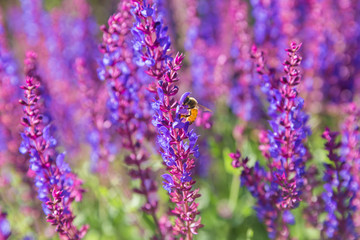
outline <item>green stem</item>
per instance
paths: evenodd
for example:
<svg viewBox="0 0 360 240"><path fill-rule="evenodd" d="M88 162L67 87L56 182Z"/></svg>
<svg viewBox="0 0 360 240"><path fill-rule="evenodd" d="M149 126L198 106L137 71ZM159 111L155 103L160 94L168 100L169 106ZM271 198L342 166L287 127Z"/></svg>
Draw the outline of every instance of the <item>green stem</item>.
<svg viewBox="0 0 360 240"><path fill-rule="evenodd" d="M237 204L238 194L239 196L240 182L239 175L238 175L234 173L231 185L229 199L229 206L232 212L235 210Z"/></svg>

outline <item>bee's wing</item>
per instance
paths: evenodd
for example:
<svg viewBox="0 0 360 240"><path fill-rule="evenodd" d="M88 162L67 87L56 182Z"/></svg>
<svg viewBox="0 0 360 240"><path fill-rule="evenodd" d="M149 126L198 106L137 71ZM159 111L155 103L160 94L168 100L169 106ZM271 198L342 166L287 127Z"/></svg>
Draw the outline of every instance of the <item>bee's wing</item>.
<svg viewBox="0 0 360 240"><path fill-rule="evenodd" d="M207 112L212 112L212 110L200 104L198 104L199 107L202 111Z"/></svg>

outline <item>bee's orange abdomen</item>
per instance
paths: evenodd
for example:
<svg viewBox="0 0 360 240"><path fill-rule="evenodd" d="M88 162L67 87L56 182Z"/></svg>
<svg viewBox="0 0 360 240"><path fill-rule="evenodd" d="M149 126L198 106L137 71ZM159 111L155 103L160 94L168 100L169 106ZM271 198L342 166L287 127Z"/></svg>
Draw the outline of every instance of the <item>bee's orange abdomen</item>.
<svg viewBox="0 0 360 240"><path fill-rule="evenodd" d="M198 109L196 108L192 108L194 109L190 109L190 116L188 116L186 120L191 124L196 120L198 113Z"/></svg>

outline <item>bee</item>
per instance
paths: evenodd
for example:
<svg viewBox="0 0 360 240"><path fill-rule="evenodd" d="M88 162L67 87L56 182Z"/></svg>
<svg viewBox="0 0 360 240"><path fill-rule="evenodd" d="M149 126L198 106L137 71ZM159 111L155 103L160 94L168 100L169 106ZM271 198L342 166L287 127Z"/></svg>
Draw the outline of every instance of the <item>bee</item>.
<svg viewBox="0 0 360 240"><path fill-rule="evenodd" d="M186 105L188 110L188 114L186 115L181 115L182 118L186 118L186 122L187 121L191 124L195 121L198 115L199 108L200 108L205 111L212 112L211 110L199 104L197 100L195 98L191 97L186 97L186 98L183 103L183 105Z"/></svg>

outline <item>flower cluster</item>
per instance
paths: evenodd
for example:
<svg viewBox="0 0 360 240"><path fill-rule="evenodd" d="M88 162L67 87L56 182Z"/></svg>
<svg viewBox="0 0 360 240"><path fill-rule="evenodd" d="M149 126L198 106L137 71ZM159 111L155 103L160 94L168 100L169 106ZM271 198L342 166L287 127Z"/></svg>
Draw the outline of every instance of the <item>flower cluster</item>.
<svg viewBox="0 0 360 240"><path fill-rule="evenodd" d="M113 156L110 132L111 122L105 118L107 118L108 112L104 106L106 104L107 96L105 86L97 79L93 79L86 66L86 61L82 58L78 58L75 62L77 74L77 81L79 85L79 89L83 99L80 113L85 120L84 124L89 131L87 137L88 142L91 147L91 161L90 165L92 172L107 172L109 162L113 160Z"/></svg>
<svg viewBox="0 0 360 240"><path fill-rule="evenodd" d="M42 1L40 0L30 1L32 2L25 0L21 0L20 2L23 13L21 17L22 18L22 22L25 24L24 28L27 40L29 44L29 45L33 46L39 42L41 34L40 33L40 22L41 18L40 18L42 10Z"/></svg>
<svg viewBox="0 0 360 240"><path fill-rule="evenodd" d="M284 71L287 75L281 78L277 84L275 79L271 79L265 66L262 54L255 54L257 61L257 70L262 78L262 89L266 94L269 104L269 109L268 113L271 118L269 122L272 130L267 132L261 132L260 137L261 144L259 148L263 153L267 160L268 172L261 168L258 162L251 168L247 166L248 161L244 160L241 166L245 169L242 173L241 179L243 185L247 186L249 190L257 200L257 205L256 210L260 219L267 225L269 236L273 238L287 237L288 231L279 231L279 225L275 225L281 221L288 223L293 223L288 219L293 219L289 210L297 207L301 200L301 196L304 185L305 163L308 157L306 149L304 145L304 141L310 130L306 127L307 115L302 111L303 101L298 95L297 88L300 82L300 74L298 68L301 58L296 54L301 45L292 43L290 48L286 50L289 57L284 63ZM272 221L267 221L265 217L270 214ZM241 157L238 153L231 157L236 159ZM255 182L259 179L263 179L259 182ZM258 176L253 179L253 175Z"/></svg>
<svg viewBox="0 0 360 240"><path fill-rule="evenodd" d="M258 218L266 225L268 234L271 239L288 239L289 233L288 224L294 224L294 218L290 212L291 211L283 211L277 207L279 200L279 193L276 183L274 185L271 173L266 171L257 161L254 167L248 167L249 158L241 158L240 151L235 153L231 153L230 156L233 160L231 165L235 168L242 168L241 178L240 176L242 186L246 186L249 191L257 200L255 208Z"/></svg>
<svg viewBox="0 0 360 240"><path fill-rule="evenodd" d="M274 175L274 181L281 187L281 208L286 209L296 208L300 201L301 190L303 186L303 176L305 172L306 149L304 145L304 140L310 134L309 129L306 125L308 116L302 111L304 100L298 96L297 86L299 85L301 79L299 70L298 69L301 59L297 53L301 45L292 43L291 48L287 49L289 58L284 63L284 72L288 75L281 78L279 88L274 91L273 99L271 99L269 108L278 110L271 116L270 125L273 131L269 131L268 135L270 147L269 150L272 161L269 165Z"/></svg>
<svg viewBox="0 0 360 240"><path fill-rule="evenodd" d="M202 218L196 218L199 213L197 209L198 205L195 201L200 195L198 189L194 190L192 189L195 182L191 176L192 170L195 166L195 160L198 156L198 149L196 142L198 137L194 130L190 130L189 123L183 116L189 113L188 107L183 103L190 93L183 94L179 101L176 101L174 96L178 93L179 89L176 84L179 80L178 73L182 65L183 55L177 54L172 60L167 52L170 45L170 41L167 35L161 19L156 19L156 13L155 9L141 1L134 1L134 14L137 20L132 31L135 38L134 46L138 53L140 61L138 64L147 66L147 73L157 80L152 86L156 92L156 96L152 106L154 111L153 124L158 129L158 135L157 142L160 148L160 152L170 174L164 174L164 187L170 194L171 201L176 203L176 208L172 211L177 217L173 231L175 234L183 236L186 239L193 239L193 235L197 233L198 229L202 226L200 222Z"/></svg>
<svg viewBox="0 0 360 240"><path fill-rule="evenodd" d="M273 130L268 132L267 136L263 134L261 140L263 144L261 148L265 157L269 160L269 168L273 171L275 180L283 190L282 197L282 208L294 208L299 203L300 199L301 189L303 186L304 163L306 159L306 149L303 143L307 135L309 135L309 129L306 125L307 119L307 115L302 110L304 102L298 95L297 87L301 80L298 68L301 60L297 53L301 45L297 45L293 43L290 49L286 49L290 58L284 62L284 72L288 75L276 81L275 77L271 70L266 69L262 54L257 53L255 48L253 55L257 60L257 70L262 78L262 91L265 93L270 104L268 109L268 113L272 120L269 123Z"/></svg>
<svg viewBox="0 0 360 240"><path fill-rule="evenodd" d="M19 81L17 74L17 66L12 55L11 54L8 49L6 38L5 29L3 26L3 18L2 13L0 8L0 113L0 130L2 136L0 142L0 155L3 152L13 153L17 153L18 141L20 138L18 135L16 123L13 120L14 117L19 117L21 113L18 109L17 99L21 95L17 85ZM22 158L12 156L12 161L8 160L8 162L12 162L17 168L23 166L23 162L19 159ZM6 159L10 157L1 156L0 159Z"/></svg>
<svg viewBox="0 0 360 240"><path fill-rule="evenodd" d="M39 61L40 71L45 75L49 76L42 85L45 87L49 85L47 96L43 95L45 101L49 107L48 110L55 121L57 121L58 135L59 140L64 144L68 151L69 155L74 156L80 148L80 142L83 134L79 134L81 127L78 120L79 116L77 114L82 105L80 96L77 93L79 89L76 83L76 74L75 62L77 58L85 58L86 66L91 76L96 76L96 59L99 54L96 50L98 27L91 13L90 5L84 0L65 0L55 7L47 8L43 0L35 0L33 1L20 1L20 6L14 6L8 19L8 25L9 32L13 34L15 40L19 45L23 45L25 49L19 49L22 51L29 48L37 52L40 56Z"/></svg>
<svg viewBox="0 0 360 240"><path fill-rule="evenodd" d="M168 234L167 230L162 225L157 216L158 202L157 193L157 184L155 181L155 175L151 167L146 166L149 159L149 154L143 145L144 137L151 139L152 132L150 112L151 107L147 100L149 93L146 89L148 76L142 76L138 66L135 63L156 61L153 59L138 59L138 55L131 46L131 36L130 32L133 22L133 18L130 11L131 7L131 1L124 1L119 6L119 11L114 15L109 18L108 23L109 27L102 26L103 36L103 44L99 47L104 56L102 62L98 71L100 78L107 82L110 98L108 104L111 113L111 117L114 125L121 138L122 147L128 150L128 154L125 157L125 162L131 169L128 174L134 179L140 179L140 187L134 189L135 192L144 196L146 201L142 206L142 210L152 216L157 229L157 234L160 239L165 239Z"/></svg>
<svg viewBox="0 0 360 240"><path fill-rule="evenodd" d="M55 149L57 142L51 135L51 126L43 123L39 101L41 101L38 90L40 82L28 72L26 76L26 84L21 87L24 91L24 98L19 101L23 107L24 115L21 122L25 127L22 134L23 141L19 149L21 153L29 155L30 168L35 174L35 185L38 190L38 197L42 202L44 212L47 216L47 221L56 226L56 230L63 239L82 239L86 233L88 226L83 226L79 231L73 224L74 217L70 205L74 200L81 201L83 190L81 187L81 181L75 174L71 173L71 169L64 159L65 153L58 154ZM25 60L26 68L32 68L27 64L33 63L34 57L34 53L30 52L26 55L33 60Z"/></svg>
<svg viewBox="0 0 360 240"><path fill-rule="evenodd" d="M201 227L200 222L201 218L195 219L199 213L197 209L198 204L193 201L201 195L197 193L200 189L192 190L192 187L195 183L191 176L191 171L195 166L195 158L199 157L198 150L196 143L198 136L193 130L189 130L189 122L184 122L182 115L187 114L188 110L183 104L186 98L190 93L183 94L179 102L174 101L173 96L174 89L177 89L174 83L179 80L176 72L180 69L183 56L178 54L171 63L169 62L170 73L165 77L165 81L159 81L158 96L160 98L153 103L153 108L155 112L153 123L157 128L159 133L157 141L161 149L161 154L165 163L169 169L170 174L164 174L164 187L170 194L172 202L178 204L173 213L178 216L174 230L178 234L186 235L186 239L192 239L192 235L197 233L197 229Z"/></svg>
<svg viewBox="0 0 360 240"><path fill-rule="evenodd" d="M323 225L322 234L325 239L358 239L353 220L353 216L355 208L353 202L353 201L358 189L358 184L354 182L353 176L351 174L351 166L346 158L337 154L336 151L341 147L341 143L337 143L336 140L338 133L332 132L327 128L323 133L323 137L326 141L325 148L328 152L328 157L331 162L325 164L325 171L323 179L325 183L324 186L325 192L321 195L325 205L325 210L327 213L327 217Z"/></svg>
<svg viewBox="0 0 360 240"><path fill-rule="evenodd" d="M351 169L350 172L353 177L353 184L356 184L359 190L360 184L360 178L359 174L360 168L360 128L359 124L360 116L360 112L358 108L355 103L352 103L347 106L346 113L347 116L343 124L341 131L342 138L341 141L341 155L347 163L351 165ZM360 227L360 215L359 211L355 211L353 218L356 229ZM353 203L356 209L360 209L360 195L357 190L354 198Z"/></svg>
<svg viewBox="0 0 360 240"><path fill-rule="evenodd" d="M235 1L230 1L230 15L232 15L231 20L235 20L233 32L234 35L230 55L233 59L234 63L233 72L233 84L230 93L229 104L234 112L238 117L246 122L250 120L255 120L259 118L261 114L260 107L260 102L255 91L258 81L254 80L252 75L253 69L250 52L251 50L251 46L252 36L249 25L247 21L248 16L247 12L248 10L246 2L240 2L233 0Z"/></svg>
<svg viewBox="0 0 360 240"><path fill-rule="evenodd" d="M360 239L360 111L356 105L360 102L360 1L352 0L325 1L321 0L288 1L284 0L123 0L103 1L81 0L32 0L0 1L0 240L12 238L28 240L38 238L78 239L100 237L163 240L206 238L251 239L301 240L310 239ZM26 54L24 75L19 67L17 56L24 56L28 48L32 51ZM325 126L336 126L340 123L339 134L327 130L323 133ZM99 28L97 21L103 22L107 14L107 22ZM91 231L87 234L88 226L81 226L87 222L91 224ZM227 155L236 148L240 151Z"/></svg>
<svg viewBox="0 0 360 240"><path fill-rule="evenodd" d="M216 46L216 30L218 30L219 21L213 12L215 8L219 6L219 2L215 1L202 1L186 0L187 14L187 30L185 44L185 48L189 53L189 60L191 64L190 68L192 81L191 84L192 88L197 90L198 99L202 102L207 102L213 105L216 98L226 92L228 87L223 80L224 68L227 58L225 54L220 54L223 52Z"/></svg>
<svg viewBox="0 0 360 240"><path fill-rule="evenodd" d="M304 178L304 188L302 196L302 200L307 204L303 211L303 215L306 220L308 224L318 229L322 229L322 224L319 218L320 214L324 212L324 202L322 197L314 194L315 189L322 186L322 182L319 178L320 172L316 166L312 164L306 171Z"/></svg>
<svg viewBox="0 0 360 240"><path fill-rule="evenodd" d="M5 212L1 211L1 207L0 210L0 240L7 240L9 238L11 234L11 230L10 225L6 217L7 217L7 214Z"/></svg>

